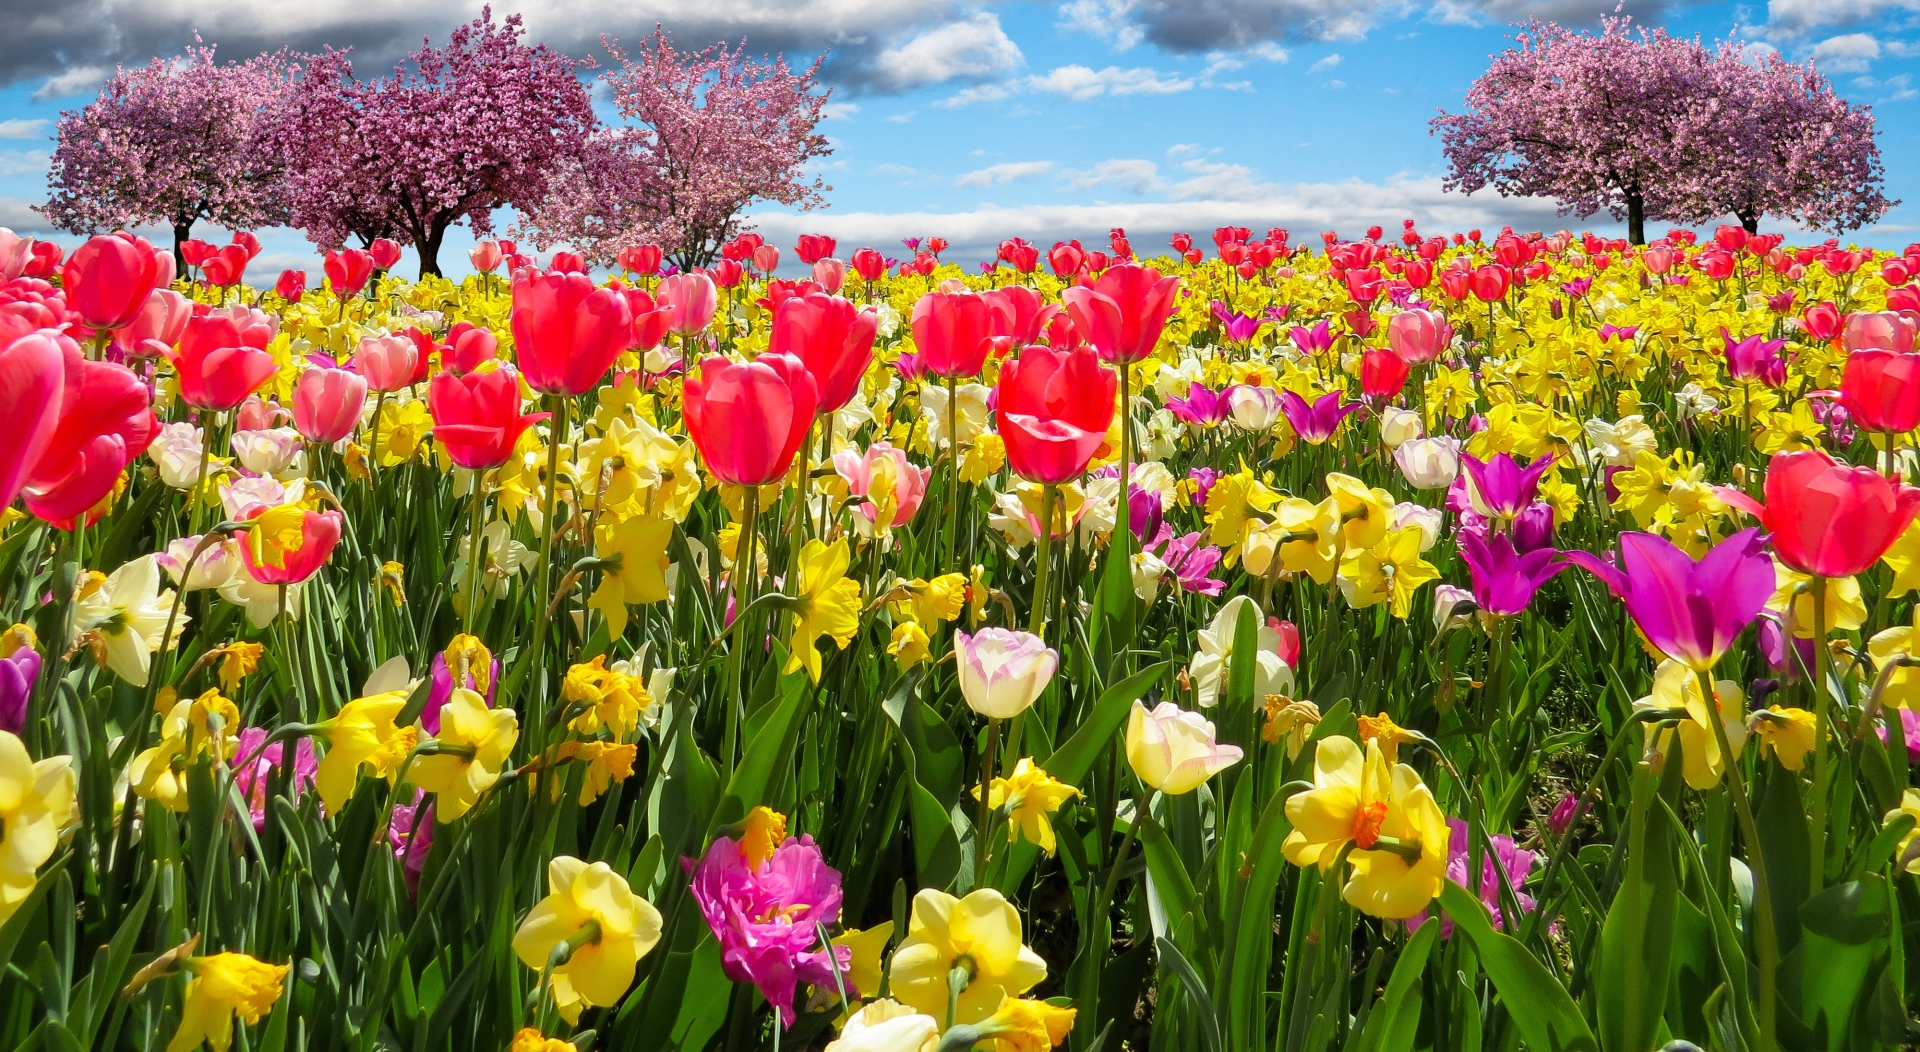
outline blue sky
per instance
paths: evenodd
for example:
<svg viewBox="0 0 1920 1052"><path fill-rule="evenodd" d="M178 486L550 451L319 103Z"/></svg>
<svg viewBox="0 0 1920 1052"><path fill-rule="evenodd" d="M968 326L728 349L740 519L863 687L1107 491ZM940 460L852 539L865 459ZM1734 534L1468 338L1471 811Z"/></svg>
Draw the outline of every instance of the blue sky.
<svg viewBox="0 0 1920 1052"><path fill-rule="evenodd" d="M1440 108L1457 108L1467 86L1511 32L1510 21L1532 15L1589 25L1613 3L1560 0L1076 0L1063 3L931 3L926 0L704 0L529 0L494 6L524 12L532 35L576 54L590 54L600 31L634 41L661 20L683 45L727 38L805 58L831 48L825 78L834 88L831 119L822 126L835 148L819 172L832 186L827 209L800 217L763 209L758 225L784 248L801 231L833 232L849 248L921 234L947 236L963 261L987 257L998 238L1020 235L1043 245L1073 235L1100 242L1111 225L1128 226L1139 248L1159 248L1176 228L1201 234L1222 223L1290 227L1299 241L1414 217L1429 231L1487 227L1618 229L1606 216L1556 218L1552 203L1442 193L1443 159L1426 123ZM27 207L44 199L48 137L59 111L84 105L113 64L175 53L196 31L230 58L277 45L353 44L362 75L385 68L424 32L437 37L479 8L466 0L425 0L398 14L340 0L84 0L111 28L0 46L0 224L44 234L44 224ZM1875 106L1890 196L1906 202L1854 240L1891 249L1920 237L1920 0L1777 0L1755 5L1642 0L1626 9L1677 34L1739 38L1817 63L1851 100ZM264 235L269 253L255 267L313 266L313 253L296 230Z"/></svg>

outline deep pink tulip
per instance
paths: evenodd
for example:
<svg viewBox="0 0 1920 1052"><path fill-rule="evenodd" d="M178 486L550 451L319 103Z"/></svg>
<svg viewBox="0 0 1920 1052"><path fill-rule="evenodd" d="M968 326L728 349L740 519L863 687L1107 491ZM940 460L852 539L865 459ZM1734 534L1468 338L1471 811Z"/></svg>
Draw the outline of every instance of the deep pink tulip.
<svg viewBox="0 0 1920 1052"><path fill-rule="evenodd" d="M1826 301L1809 306L1801 320L1801 326L1809 336L1818 341L1830 341L1839 337L1842 331L1845 319L1833 302Z"/></svg>
<svg viewBox="0 0 1920 1052"><path fill-rule="evenodd" d="M68 371L59 420L38 459L29 472L23 492L29 512L62 528L69 528L74 517L87 513L111 493L122 471L148 447L160 426L151 409L148 386L123 365L82 359L76 346L61 346Z"/></svg>
<svg viewBox="0 0 1920 1052"><path fill-rule="evenodd" d="M1507 268L1489 263L1473 270L1468 277L1468 287L1474 297L1484 302L1491 303L1505 298L1512 285L1512 274Z"/></svg>
<svg viewBox="0 0 1920 1052"><path fill-rule="evenodd" d="M441 361L444 369L458 374L472 372L485 362L497 357L498 339L490 330L462 321L454 324L448 334Z"/></svg>
<svg viewBox="0 0 1920 1052"><path fill-rule="evenodd" d="M434 377L428 388L428 408L435 422L432 434L455 464L474 470L492 469L507 462L520 435L533 424L548 417L548 413L522 414L517 378L511 370L503 368L489 372L458 375L446 371Z"/></svg>
<svg viewBox="0 0 1920 1052"><path fill-rule="evenodd" d="M1872 469L1846 464L1817 449L1777 453L1770 460L1764 484L1765 505L1731 486L1717 490L1723 500L1759 518L1781 562L1807 575L1830 578L1849 577L1872 567L1920 512L1920 490L1888 479Z"/></svg>
<svg viewBox="0 0 1920 1052"><path fill-rule="evenodd" d="M1117 375L1103 368L1087 346L1066 352L1035 344L1022 350L1018 358L1007 362L1001 369L995 406L997 427L1005 443L1009 465L1024 479L1045 484L1060 484L1078 478L1104 442L1116 409Z"/></svg>
<svg viewBox="0 0 1920 1052"><path fill-rule="evenodd" d="M632 315L626 300L617 289L597 288L584 273L535 273L528 268L514 276L511 324L519 370L533 389L542 393L577 396L595 388L618 356L632 345Z"/></svg>
<svg viewBox="0 0 1920 1052"><path fill-rule="evenodd" d="M1152 354L1172 307L1179 281L1178 277L1162 277L1156 269L1127 262L1106 270L1092 285L1071 287L1061 293L1062 300L1080 332L1106 362L1119 363L1137 362Z"/></svg>
<svg viewBox="0 0 1920 1052"><path fill-rule="evenodd" d="M391 239L381 238L374 240L367 250L373 261L375 268L383 271L392 269L400 260L402 253L401 246Z"/></svg>
<svg viewBox="0 0 1920 1052"><path fill-rule="evenodd" d="M1393 352L1410 366L1435 361L1449 346L1455 331L1443 315L1436 311L1414 309L1401 312L1392 316L1387 325L1388 343Z"/></svg>
<svg viewBox="0 0 1920 1052"><path fill-rule="evenodd" d="M182 398L190 405L203 410L222 411L233 409L275 374L278 368L271 354L264 349L272 334L268 326L240 326L230 315L214 314L190 319L171 359L178 376Z"/></svg>
<svg viewBox="0 0 1920 1052"><path fill-rule="evenodd" d="M363 337L353 359L355 368L366 379L370 389L376 392L389 393L403 389L412 383L420 361L420 352L417 342L403 333L393 335Z"/></svg>
<svg viewBox="0 0 1920 1052"><path fill-rule="evenodd" d="M469 252L470 261L478 273L490 274L499 267L504 257L500 243L493 240L480 240Z"/></svg>
<svg viewBox="0 0 1920 1052"><path fill-rule="evenodd" d="M368 251L357 249L346 249L326 253L323 262L323 269L336 297L347 298L359 293L366 286L374 268L374 259Z"/></svg>
<svg viewBox="0 0 1920 1052"><path fill-rule="evenodd" d="M775 310L769 345L773 352L795 355L806 365L818 388L817 414L827 414L839 410L853 397L870 362L877 321L873 310L858 310L848 299L817 292L783 299Z"/></svg>
<svg viewBox="0 0 1920 1052"><path fill-rule="evenodd" d="M276 585L301 583L310 577L324 565L340 539L344 523L343 513L335 510L320 512L302 511L298 538L275 537L261 538L257 529L240 530L238 536L242 555L253 578L260 583ZM255 509L251 518L258 518L271 510L263 505Z"/></svg>
<svg viewBox="0 0 1920 1052"><path fill-rule="evenodd" d="M69 365L78 375L79 350L72 340L48 329L16 338L0 350L0 418L8 422L0 432L0 509L12 504L45 451L60 420Z"/></svg>
<svg viewBox="0 0 1920 1052"><path fill-rule="evenodd" d="M723 482L744 486L758 486L784 478L813 421L819 393L812 375L800 358L768 352L745 364L716 356L703 361L697 373L686 376L683 392L687 429L712 473Z"/></svg>
<svg viewBox="0 0 1920 1052"><path fill-rule="evenodd" d="M1877 312L1857 312L1848 316L1841 336L1844 347L1850 352L1873 349L1900 352L1911 352L1915 349L1916 327L1914 319L1894 311Z"/></svg>
<svg viewBox="0 0 1920 1052"><path fill-rule="evenodd" d="M312 368L302 374L294 390L294 418L296 428L304 438L331 445L351 434L357 426L364 406L369 384L364 377L346 369Z"/></svg>
<svg viewBox="0 0 1920 1052"><path fill-rule="evenodd" d="M302 270L288 269L283 271L275 285L275 293L290 304L299 303L303 297L306 289L306 273Z"/></svg>
<svg viewBox="0 0 1920 1052"><path fill-rule="evenodd" d="M1009 341L1011 346L1024 346L1041 341L1043 333L1050 322L1063 308L1056 304L1047 304L1037 290L1023 285L1011 285L981 294L993 309L995 318L994 335Z"/></svg>
<svg viewBox="0 0 1920 1052"><path fill-rule="evenodd" d="M1881 349L1864 349L1852 353L1846 360L1841 391L1841 402L1846 408L1854 424L1867 430L1888 433L1905 433L1920 425L1920 355Z"/></svg>
<svg viewBox="0 0 1920 1052"><path fill-rule="evenodd" d="M916 303L912 314L911 325L921 367L932 373L949 379L978 375L995 343L995 317L991 304L981 295L969 292L949 293L936 292L923 295Z"/></svg>
<svg viewBox="0 0 1920 1052"><path fill-rule="evenodd" d="M69 257L61 271L63 291L67 306L87 326L94 329L118 329L130 324L147 303L150 293L170 280L171 256L165 273L151 246L130 235L117 234L92 238Z"/></svg>
<svg viewBox="0 0 1920 1052"><path fill-rule="evenodd" d="M808 265L812 265L823 259L830 257L834 254L837 244L834 238L826 235L810 234L798 235L795 251L801 262Z"/></svg>
<svg viewBox="0 0 1920 1052"><path fill-rule="evenodd" d="M1637 532L1621 533L1618 562L1585 551L1569 550L1562 553L1568 561L1597 576L1622 601L1648 641L1663 654L1680 660L1699 672L1711 669L1760 613L1774 590L1775 574L1758 529L1747 528L1726 538L1697 560L1660 535Z"/></svg>
<svg viewBox="0 0 1920 1052"><path fill-rule="evenodd" d="M668 276L660 280L655 292L656 306L669 312L668 331L682 337L697 335L706 329L717 310L717 289L712 279L703 273L687 272Z"/></svg>
<svg viewBox="0 0 1920 1052"><path fill-rule="evenodd" d="M623 269L638 276L651 276L657 274L660 268L663 256L661 246L653 244L645 244L621 249L616 255L616 263Z"/></svg>
<svg viewBox="0 0 1920 1052"><path fill-rule="evenodd" d="M244 245L232 244L219 250L203 262L202 271L208 285L218 288L229 288L242 282L251 256Z"/></svg>

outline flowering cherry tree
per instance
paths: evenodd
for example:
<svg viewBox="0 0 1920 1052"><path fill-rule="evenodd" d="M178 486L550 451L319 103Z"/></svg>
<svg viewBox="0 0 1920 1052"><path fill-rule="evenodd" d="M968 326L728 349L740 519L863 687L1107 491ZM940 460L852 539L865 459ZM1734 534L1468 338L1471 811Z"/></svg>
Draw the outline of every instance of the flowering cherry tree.
<svg viewBox="0 0 1920 1052"><path fill-rule="evenodd" d="M1627 18L1607 18L1598 37L1535 19L1514 36L1517 46L1500 54L1469 89L1463 114L1441 113L1430 125L1441 138L1449 169L1444 186L1470 193L1490 186L1504 196L1551 196L1565 212L1586 215L1605 210L1628 222L1630 241L1644 243L1644 220L1672 216L1675 202L1697 200L1704 195L1701 167L1690 160L1699 150L1715 151L1705 139L1714 122L1707 118L1713 56L1697 41L1671 37L1659 29L1630 28Z"/></svg>
<svg viewBox="0 0 1920 1052"><path fill-rule="evenodd" d="M94 101L81 110L64 112L57 125L57 143L50 166L50 199L38 209L58 228L79 234L152 223L170 225L175 235L176 265L184 271L177 249L202 219L234 229L283 223L287 215L280 156L265 143L272 112L298 67L297 57L284 50L239 62L217 63L211 47L191 49L181 58L156 60L144 67L118 70Z"/></svg>
<svg viewBox="0 0 1920 1052"><path fill-rule="evenodd" d="M491 212L500 207L528 208L548 195L550 174L578 158L596 121L573 60L543 45L522 44L523 25L518 14L494 24L490 12L454 30L444 48L424 44L386 80L356 81L345 54L334 52L314 61L286 102L277 138L288 156L298 158L288 177L293 222L321 247L338 247L350 233L364 239L393 235L416 246L423 274L440 274L437 256L447 230L464 217L481 236L491 231Z"/></svg>
<svg viewBox="0 0 1920 1052"><path fill-rule="evenodd" d="M1843 232L1875 222L1894 205L1882 193L1884 179L1871 106L1849 104L1812 65L1789 62L1776 53L1761 54L1735 42L1723 43L1713 65L1711 84L1718 150L1697 159L1706 169L1700 182L1708 191L1674 218L1701 223L1732 213L1752 233L1764 214L1788 218L1812 228Z"/></svg>
<svg viewBox="0 0 1920 1052"><path fill-rule="evenodd" d="M802 72L794 72L781 57L765 63L748 57L744 48L717 44L697 53L676 50L664 30L657 30L631 57L615 43L602 41L618 66L602 74L620 117L631 123L598 132L580 162L571 165L527 221L524 232L542 247L565 241L596 262L606 263L624 244L661 243L680 266L710 263L721 244L739 231L743 209L761 199L807 210L820 204L829 186L806 175L806 162L830 152L825 137L815 131L829 94L815 91L819 60Z"/></svg>

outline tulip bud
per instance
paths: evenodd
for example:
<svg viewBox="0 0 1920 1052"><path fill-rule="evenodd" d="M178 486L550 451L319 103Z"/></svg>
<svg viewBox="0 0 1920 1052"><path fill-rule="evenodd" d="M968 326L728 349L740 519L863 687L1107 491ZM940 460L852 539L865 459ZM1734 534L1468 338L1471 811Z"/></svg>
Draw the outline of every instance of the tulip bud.
<svg viewBox="0 0 1920 1052"><path fill-rule="evenodd" d="M971 709L993 719L1008 719L1026 710L1046 688L1058 667L1058 655L1037 636L1024 632L989 626L972 635L956 631L954 641L957 672L963 697Z"/></svg>

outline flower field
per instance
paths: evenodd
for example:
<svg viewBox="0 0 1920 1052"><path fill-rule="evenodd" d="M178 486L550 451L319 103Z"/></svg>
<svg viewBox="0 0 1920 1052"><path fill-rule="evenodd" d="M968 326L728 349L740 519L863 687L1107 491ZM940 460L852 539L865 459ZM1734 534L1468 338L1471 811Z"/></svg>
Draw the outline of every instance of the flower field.
<svg viewBox="0 0 1920 1052"><path fill-rule="evenodd" d="M480 241L468 279L396 277L392 242L327 254L324 282L295 271L248 285L252 236L170 252L125 233L73 250L0 234L0 755L0 1047L51 1049L824 1049L834 1052L1403 1049L1894 1049L1914 1044L1920 735L1920 433L1920 244L1899 256L1724 228L1636 245L1581 234L1428 234L1413 224L1354 240L1222 227L1148 257L1116 229L1103 247L1010 240L973 272L916 238L900 260L814 235L787 249L746 233L686 271L633 244L599 277L569 251L534 260L509 241Z"/></svg>

